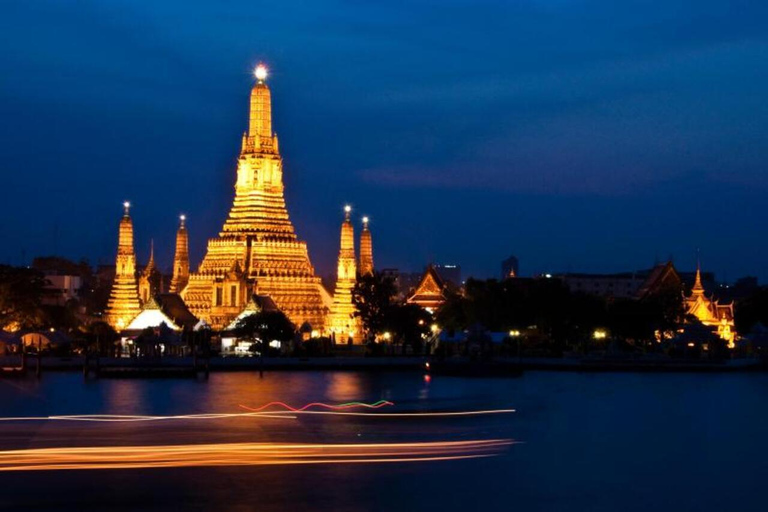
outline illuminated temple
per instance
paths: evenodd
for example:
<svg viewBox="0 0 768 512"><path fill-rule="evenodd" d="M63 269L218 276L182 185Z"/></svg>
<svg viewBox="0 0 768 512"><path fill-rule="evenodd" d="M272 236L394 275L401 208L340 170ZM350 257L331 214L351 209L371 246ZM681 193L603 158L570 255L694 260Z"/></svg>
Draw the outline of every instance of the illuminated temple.
<svg viewBox="0 0 768 512"><path fill-rule="evenodd" d="M695 317L704 325L716 329L718 336L727 341L730 348L735 347L734 316L733 303L725 304L720 304L718 300L706 296L704 287L702 283L700 265L697 265L697 269L694 284L691 291L691 294L684 299L686 313Z"/></svg>
<svg viewBox="0 0 768 512"><path fill-rule="evenodd" d="M373 255L372 240L371 233L369 229L369 219L367 216L362 218L363 226L360 239L360 260L359 271L361 275L373 275L374 271Z"/></svg>
<svg viewBox="0 0 768 512"><path fill-rule="evenodd" d="M124 329L139 312L141 308L139 299L136 275L136 258L134 250L133 224L129 213L130 203L124 202L124 214L119 225L119 231L118 248L116 260L115 275L105 316L107 323L115 329L120 330Z"/></svg>
<svg viewBox="0 0 768 512"><path fill-rule="evenodd" d="M356 309L351 298L357 276L357 270L354 239L354 229L350 220L351 206L345 206L345 218L341 226L340 241L340 249L338 259L336 283L328 325L329 330L338 343L346 343L350 341L358 343L362 341L362 331L359 317L355 316Z"/></svg>
<svg viewBox="0 0 768 512"><path fill-rule="evenodd" d="M188 233L186 227L186 215L180 215L180 225L177 232L172 277L169 293L180 293L186 286L189 279L189 267Z"/></svg>
<svg viewBox="0 0 768 512"><path fill-rule="evenodd" d="M222 328L236 318L249 302L254 294L268 295L296 326L308 322L314 329L323 330L332 299L322 286L309 259L306 243L298 239L289 217L284 198L283 168L276 135L272 132L270 91L265 82L267 69L260 65L256 72L257 82L251 91L249 127L242 139L242 148L238 161L234 203L218 237L209 240L206 254L197 271L191 274L187 286L180 292L190 310L214 328Z"/></svg>

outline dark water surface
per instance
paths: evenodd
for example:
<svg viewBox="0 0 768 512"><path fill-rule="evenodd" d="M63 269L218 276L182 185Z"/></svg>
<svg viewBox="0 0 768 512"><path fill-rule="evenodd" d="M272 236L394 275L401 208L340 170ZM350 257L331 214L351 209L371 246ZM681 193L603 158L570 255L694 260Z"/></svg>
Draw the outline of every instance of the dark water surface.
<svg viewBox="0 0 768 512"><path fill-rule="evenodd" d="M698 510L768 510L765 486L768 464L768 374L595 374L530 372L517 379L471 379L434 377L428 382L419 373L275 372L260 376L248 373L213 373L208 383L185 380L102 380L85 382L79 373L48 373L40 380L0 381L0 417L72 414L136 414L167 415L241 411L239 405L257 406L277 399L297 406L314 401L332 402L392 400L392 411L455 410L515 407L516 414L466 418L380 419L309 416L293 419L245 419L106 424L63 422L12 422L0 424L0 449L9 450L43 447L249 442L368 443L509 438L521 441L493 458L437 462L58 471L0 472L0 510L310 510L317 511L376 510Z"/></svg>

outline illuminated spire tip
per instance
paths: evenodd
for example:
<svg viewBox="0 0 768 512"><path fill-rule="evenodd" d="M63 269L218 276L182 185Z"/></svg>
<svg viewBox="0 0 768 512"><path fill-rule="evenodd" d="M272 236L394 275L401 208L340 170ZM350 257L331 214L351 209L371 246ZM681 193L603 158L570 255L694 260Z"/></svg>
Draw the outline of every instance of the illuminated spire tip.
<svg viewBox="0 0 768 512"><path fill-rule="evenodd" d="M255 77L256 77L259 82L263 82L266 78L268 73L267 74L267 69L265 65L260 63L256 68L254 72Z"/></svg>
<svg viewBox="0 0 768 512"><path fill-rule="evenodd" d="M129 201L124 201L123 205L124 209L125 215L128 215L129 214L129 210L131 205Z"/></svg>

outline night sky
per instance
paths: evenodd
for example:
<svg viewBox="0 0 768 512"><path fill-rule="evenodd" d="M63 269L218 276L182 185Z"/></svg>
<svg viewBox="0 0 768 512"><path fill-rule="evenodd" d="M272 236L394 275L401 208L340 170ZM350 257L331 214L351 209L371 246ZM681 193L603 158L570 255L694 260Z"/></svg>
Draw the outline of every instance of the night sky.
<svg viewBox="0 0 768 512"><path fill-rule="evenodd" d="M465 275L497 276L501 259L517 254L523 275L549 271L618 271L644 268L672 256L679 270L693 269L699 247L704 268L729 281L748 274L768 279L765 197L768 190L768 3L759 1L714 0L585 0L373 2L139 1L50 2L0 0L0 167L4 188L0 227L0 261L19 265L46 253L110 263L114 257L122 201L131 200L140 263L145 261L154 237L158 263L170 266L179 212L188 213L193 267L198 267L207 239L217 234L231 205L241 134L246 128L253 66L263 60L270 69L274 128L280 139L289 213L321 276L334 270L343 203L352 203L356 216L371 216L376 266L418 271L428 262L461 264Z"/></svg>

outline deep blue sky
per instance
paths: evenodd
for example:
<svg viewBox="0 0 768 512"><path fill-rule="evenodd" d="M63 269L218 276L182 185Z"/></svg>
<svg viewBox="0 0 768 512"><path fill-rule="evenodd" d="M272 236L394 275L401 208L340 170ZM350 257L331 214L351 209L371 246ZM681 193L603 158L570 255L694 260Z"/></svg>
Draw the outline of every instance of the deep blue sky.
<svg viewBox="0 0 768 512"><path fill-rule="evenodd" d="M50 253L105 262L113 260L122 200L131 199L140 261L146 259L150 238L154 238L160 264L170 265L178 212L188 213L194 267L199 263L207 239L218 232L231 202L241 133L245 130L253 66L262 59L270 66L274 121L284 159L287 203L299 236L308 242L312 258L321 275L333 271L342 205L347 201L372 217L376 265L417 270L430 261L462 264L466 274L496 276L500 260L513 253L520 257L523 274L547 271L613 271L643 268L671 255L682 270L693 268L698 247L705 267L728 281L749 273L768 280L765 198L768 191L768 5L762 1L716 0L581 0L380 2L135 1L48 2L0 1L0 166L4 183L0 230L0 261L13 263Z"/></svg>

